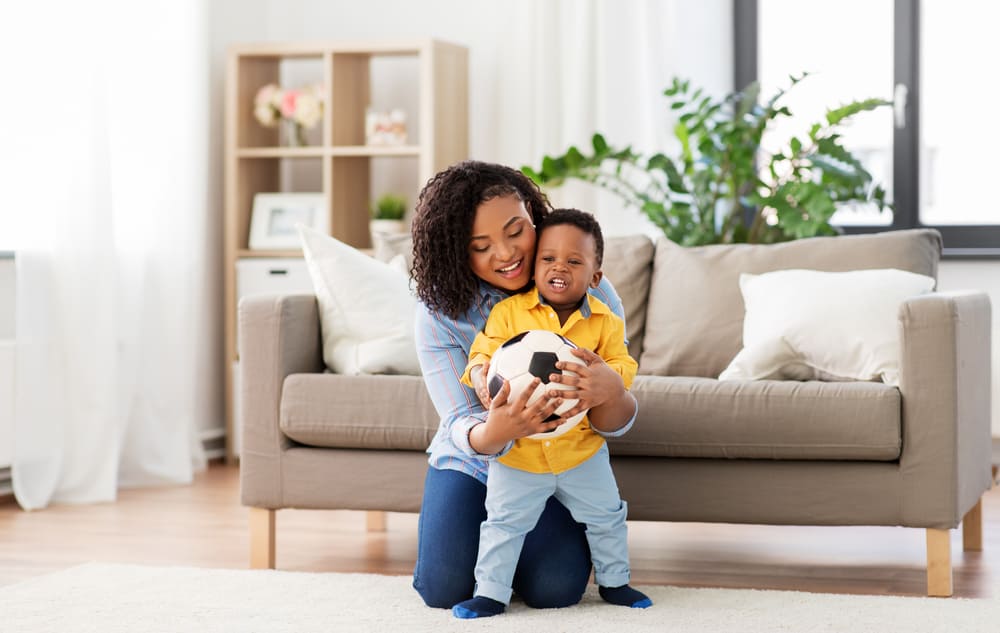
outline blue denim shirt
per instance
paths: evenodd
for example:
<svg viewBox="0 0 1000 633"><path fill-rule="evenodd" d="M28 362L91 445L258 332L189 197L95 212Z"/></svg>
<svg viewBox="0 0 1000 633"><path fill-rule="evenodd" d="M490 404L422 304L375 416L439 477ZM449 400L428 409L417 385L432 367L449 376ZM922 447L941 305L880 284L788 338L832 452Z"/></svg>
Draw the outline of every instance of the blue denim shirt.
<svg viewBox="0 0 1000 633"><path fill-rule="evenodd" d="M512 447L512 441L497 455L480 455L471 446L468 438L472 428L486 420L487 413L473 390L461 383L460 379L468 361L468 352L477 333L482 330L492 307L508 296L503 291L480 281L479 293L472 306L457 319L432 311L422 303L418 305L415 322L415 337L418 357L425 383L433 403L441 419L438 430L428 449L430 465L436 468L458 470L474 477L485 484L487 477L487 460L504 454ZM591 288L589 292L609 306L614 313L624 320L624 314L621 300L611 283L604 277L597 288ZM630 429L635 419L635 412L628 423L620 429L611 433L600 433L606 437L621 436Z"/></svg>

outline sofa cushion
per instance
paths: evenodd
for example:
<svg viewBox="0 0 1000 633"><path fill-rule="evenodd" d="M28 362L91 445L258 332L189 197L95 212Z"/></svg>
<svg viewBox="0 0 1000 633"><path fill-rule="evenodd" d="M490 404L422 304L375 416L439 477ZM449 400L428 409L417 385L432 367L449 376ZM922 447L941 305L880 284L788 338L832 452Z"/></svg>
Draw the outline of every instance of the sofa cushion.
<svg viewBox="0 0 1000 633"><path fill-rule="evenodd" d="M639 401L639 416L631 432L608 443L615 455L723 458L895 460L900 454L900 397L897 389L878 383L838 383L762 381L753 383L721 382L713 379L637 376L632 389ZM426 450L440 421L419 376L349 376L330 374L292 374L284 381L279 422L281 430L291 439L303 445L334 448Z"/></svg>
<svg viewBox="0 0 1000 633"><path fill-rule="evenodd" d="M941 246L940 233L929 228L861 235L812 238L771 245L715 245L699 247L682 247L664 238L657 240L639 373L655 375L717 377L742 348L744 306L738 283L740 273L758 274L787 268L801 268L834 272L860 269L895 268L936 278Z"/></svg>
<svg viewBox="0 0 1000 633"><path fill-rule="evenodd" d="M322 374L292 374L285 379L281 399L279 426L286 436L302 444L321 447L426 450L439 425L439 418L428 395L422 378L418 376L390 375L369 375L349 376L326 373Z"/></svg>
<svg viewBox="0 0 1000 633"><path fill-rule="evenodd" d="M633 429L624 436L608 441L612 454L673 457L746 459L891 461L899 458L901 448L900 393L895 387L873 382L797 382L781 381L725 382L704 378L641 376L636 377L631 390L639 400L639 413Z"/></svg>
<svg viewBox="0 0 1000 633"><path fill-rule="evenodd" d="M327 367L341 374L399 374L420 375L420 368L415 349L413 320L417 304L416 299L410 292L406 275L393 266L380 262L334 238L304 226L299 226L303 252L318 301L323 347L323 358Z"/></svg>
<svg viewBox="0 0 1000 633"><path fill-rule="evenodd" d="M611 281L622 300L625 315L626 331L629 342L629 353L638 361L642 347L644 335L654 247L653 241L645 235L632 235L606 238L602 268L605 275Z"/></svg>
<svg viewBox="0 0 1000 633"><path fill-rule="evenodd" d="M815 369L817 376L832 376L839 380L879 380L890 385L898 385L900 348L898 327L900 306L907 299L931 291L936 283L932 277L894 269L876 269L836 272L788 269L759 275L741 274L739 282L746 310L742 337L744 347L718 378L753 379L768 378L758 374L786 354L785 345L794 350L793 365ZM766 350L777 350L777 354L769 359Z"/></svg>

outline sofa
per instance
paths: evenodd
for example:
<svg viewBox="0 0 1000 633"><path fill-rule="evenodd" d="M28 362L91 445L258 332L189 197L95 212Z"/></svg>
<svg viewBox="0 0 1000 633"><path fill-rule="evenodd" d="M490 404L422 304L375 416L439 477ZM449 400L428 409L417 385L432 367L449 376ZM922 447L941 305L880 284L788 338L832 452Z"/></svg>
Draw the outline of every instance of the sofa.
<svg viewBox="0 0 1000 633"><path fill-rule="evenodd" d="M640 407L632 431L609 442L613 466L631 520L826 526L902 526L927 530L927 594L944 597L952 594L950 531L963 523L963 548L981 550L981 496L991 486L990 385L990 303L984 292L925 293L902 300L892 326L898 334L898 385L870 380L718 380L741 349L745 313L739 275L791 269L830 271L897 269L936 278L942 240L936 230L920 229L859 235L812 238L772 245L721 245L687 247L638 235L607 239L604 270L622 296L632 353L640 364L632 389ZM385 512L419 512L428 446L440 422L419 375L341 375L327 370L323 360L320 311L312 294L245 298L238 307L242 413L241 500L250 509L251 567L275 567L275 511L285 508L369 510L369 529L378 529ZM824 322L814 324L816 337L824 337Z"/></svg>

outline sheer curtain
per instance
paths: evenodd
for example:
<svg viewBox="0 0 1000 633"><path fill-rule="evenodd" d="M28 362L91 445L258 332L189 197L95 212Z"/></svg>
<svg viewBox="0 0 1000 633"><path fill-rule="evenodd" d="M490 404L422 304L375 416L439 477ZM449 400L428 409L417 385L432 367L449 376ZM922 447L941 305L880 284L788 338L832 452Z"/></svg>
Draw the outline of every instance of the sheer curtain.
<svg viewBox="0 0 1000 633"><path fill-rule="evenodd" d="M207 41L203 2L196 0L132 3L118 0L22 2L2 27L4 76L12 89L0 108L0 119L14 123L3 134L6 204L0 206L0 243L17 254L14 464L12 468L14 494L24 509L40 509L53 502L84 503L113 500L119 487L184 482L205 462L195 430L218 413L216 360L219 283L209 247L213 229L207 191L208 119Z"/></svg>
<svg viewBox="0 0 1000 633"><path fill-rule="evenodd" d="M675 76L689 79L713 93L722 94L732 89L732 12L730 0L704 0L695 4L681 0L551 0L544 2L522 0L508 5L511 25L531 25L527 28L511 28L498 41L495 100L504 104L495 114L500 135L496 153L504 163L540 165L542 155L562 154L571 144L590 149L592 133L601 132L612 146L630 146L647 154L675 149L672 118L663 91ZM626 209L616 196L591 185L571 182L549 192L555 206L575 206L595 213L607 234L646 232L655 237L663 233L635 209ZM471 130L474 141L478 130Z"/></svg>

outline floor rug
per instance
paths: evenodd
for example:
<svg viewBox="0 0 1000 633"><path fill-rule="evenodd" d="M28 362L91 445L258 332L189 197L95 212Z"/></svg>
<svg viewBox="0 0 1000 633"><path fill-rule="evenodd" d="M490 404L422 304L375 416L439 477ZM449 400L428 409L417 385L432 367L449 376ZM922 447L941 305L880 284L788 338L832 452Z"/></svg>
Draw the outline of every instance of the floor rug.
<svg viewBox="0 0 1000 633"><path fill-rule="evenodd" d="M641 587L654 600L654 606L645 610L616 607L602 602L592 587L580 604L566 609L535 610L515 601L505 615L481 620L455 620L447 610L426 608L413 590L408 577L355 574L205 569L92 563L0 588L0 632L115 632L194 631L201 633L228 632L306 632L381 631L386 633L512 631L535 633L639 632L714 633L724 632L848 632L967 633L1000 631L1000 600L944 599L840 595L779 591L685 588L661 586Z"/></svg>

